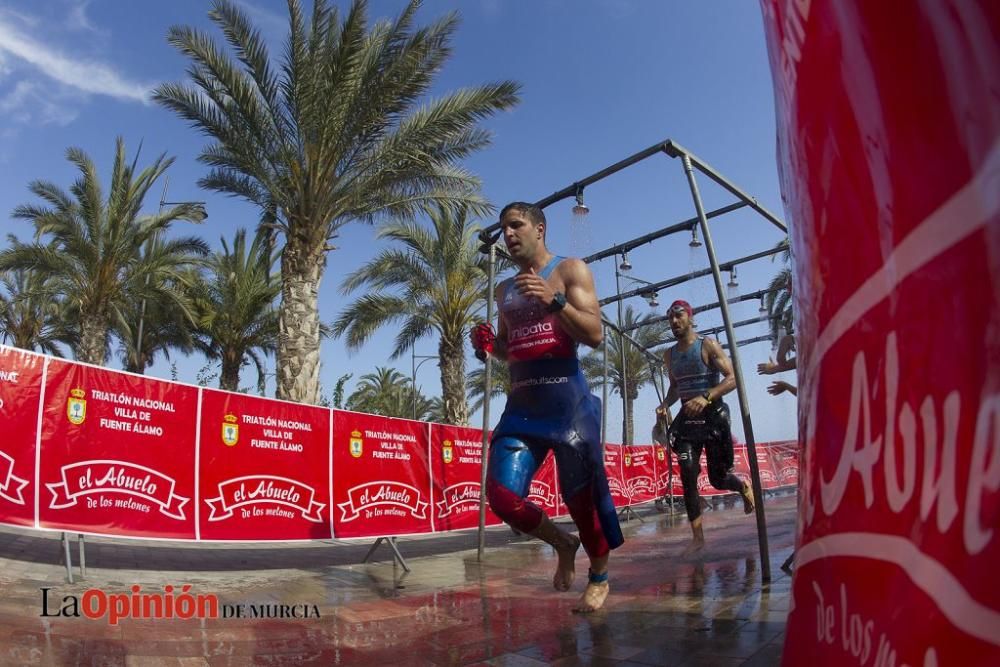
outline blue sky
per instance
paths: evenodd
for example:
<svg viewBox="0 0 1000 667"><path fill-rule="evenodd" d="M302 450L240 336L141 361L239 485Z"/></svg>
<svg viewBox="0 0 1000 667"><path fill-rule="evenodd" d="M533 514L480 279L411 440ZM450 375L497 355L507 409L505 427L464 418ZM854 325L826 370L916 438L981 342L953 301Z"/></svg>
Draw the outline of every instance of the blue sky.
<svg viewBox="0 0 1000 667"><path fill-rule="evenodd" d="M752 2L690 2L623 0L428 1L419 16L424 23L454 8L463 19L454 43L454 54L439 76L436 91L508 78L523 84L521 105L487 123L495 135L493 146L470 159L466 165L482 178L485 196L499 206L514 199L537 200L660 140L672 138L708 162L778 215L783 214L776 169L773 97L759 5ZM56 0L48 2L0 1L0 208L4 230L27 238L30 226L9 216L16 205L32 201L26 184L39 177L68 187L75 175L64 156L67 146L80 146L96 160L106 183L116 135L123 136L131 153L142 143L141 165L164 151L177 158L169 173L168 201L205 200L210 218L197 230L213 247L239 227L253 227L257 212L242 202L199 190L195 183L207 170L195 160L205 140L171 113L149 102L149 91L160 82L182 80L186 63L164 40L169 25L188 24L211 30L204 1L141 2ZM571 231L570 201L548 208L550 249L561 254L588 254L695 215L680 162L658 155L586 189L591 213L585 229ZM769 396L754 369L771 351L767 342L740 348L758 441L795 436L795 399ZM347 302L338 290L341 279L373 256L378 249L372 228L354 224L344 229L330 258L320 293L321 317L331 322ZM344 372L358 377L380 365L393 365L409 376L411 359L388 360L393 332L386 328L362 351L349 353L338 340L324 342L322 379L327 393ZM782 235L752 212L738 211L712 223L717 253L722 261L772 247ZM686 235L677 235L632 252L633 276L653 282L688 272L691 267ZM240 0L278 55L284 34L286 7L282 0ZM739 281L743 292L763 288L781 264L765 259L740 268ZM711 281L703 279L660 295L661 308L677 297L696 305L715 300ZM649 433L657 398L648 386L636 405L637 440ZM614 264L609 259L592 266L601 297L615 293ZM732 197L704 178L698 181L708 210L732 202ZM437 395L440 387L434 360L422 365L416 381L426 394ZM620 441L621 403L612 396L608 413L608 440ZM372 18L394 16L403 4L395 0L374 0L370 7ZM203 358L178 358L179 379L193 383ZM755 316L758 303L734 306L734 320ZM416 354L435 355L437 342L429 337L418 344ZM700 327L716 326L721 320L716 312L698 317ZM169 377L169 366L160 362L150 374ZM641 298L627 302L642 313L651 310ZM759 333L751 326L737 330L740 339ZM146 203L152 211L160 190ZM695 266L708 266L703 254ZM736 415L735 393L729 400Z"/></svg>

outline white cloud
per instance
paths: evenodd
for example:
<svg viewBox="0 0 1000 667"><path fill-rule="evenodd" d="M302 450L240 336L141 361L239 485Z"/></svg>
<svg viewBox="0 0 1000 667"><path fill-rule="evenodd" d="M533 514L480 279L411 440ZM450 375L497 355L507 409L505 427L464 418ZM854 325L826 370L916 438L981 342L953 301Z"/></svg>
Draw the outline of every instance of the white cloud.
<svg viewBox="0 0 1000 667"><path fill-rule="evenodd" d="M25 34L0 17L0 52L31 64L47 76L65 85L85 93L104 95L127 101L149 102L150 92L153 86L129 80L107 65L99 62L79 60L65 55Z"/></svg>
<svg viewBox="0 0 1000 667"><path fill-rule="evenodd" d="M67 125L77 117L79 101L72 99L73 95L52 95L51 91L45 92L39 84L25 80L18 82L10 93L0 99L0 111L4 112L10 120L24 124L31 123L39 125L55 124L61 126Z"/></svg>
<svg viewBox="0 0 1000 667"><path fill-rule="evenodd" d="M17 11L6 7L4 8L0 8L0 20L2 20L5 16L13 19L23 24L28 27L34 28L40 23L40 19Z"/></svg>
<svg viewBox="0 0 1000 667"><path fill-rule="evenodd" d="M96 27L90 20L87 14L87 10L90 0L84 0L83 2L75 3L70 6L66 15L65 26L72 31L81 31L88 32L105 37L110 36L110 31Z"/></svg>

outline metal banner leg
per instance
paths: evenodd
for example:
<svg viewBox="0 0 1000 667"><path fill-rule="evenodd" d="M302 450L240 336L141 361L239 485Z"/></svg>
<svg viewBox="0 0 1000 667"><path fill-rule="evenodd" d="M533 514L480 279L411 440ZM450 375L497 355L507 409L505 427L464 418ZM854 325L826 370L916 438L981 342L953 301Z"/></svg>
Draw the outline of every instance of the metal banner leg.
<svg viewBox="0 0 1000 667"><path fill-rule="evenodd" d="M793 563L795 555L794 550L779 568L786 572L791 574L793 569Z"/></svg>
<svg viewBox="0 0 1000 667"><path fill-rule="evenodd" d="M78 540L79 554L81 578L83 580L86 576L85 543L85 538L84 534L78 534Z"/></svg>
<svg viewBox="0 0 1000 667"><path fill-rule="evenodd" d="M632 509L630 505L627 505L619 511L618 518L627 521L634 518L640 521L640 523L644 523L645 521L641 516Z"/></svg>
<svg viewBox="0 0 1000 667"><path fill-rule="evenodd" d="M70 547L67 533L61 533L61 538L64 555L68 583L72 584L74 581L72 571L72 565Z"/></svg>
<svg viewBox="0 0 1000 667"><path fill-rule="evenodd" d="M384 541L388 544L393 553L394 558L406 572L410 572L411 570L398 549L397 544L397 537L379 537L370 548L362 562L368 562L380 544Z"/></svg>

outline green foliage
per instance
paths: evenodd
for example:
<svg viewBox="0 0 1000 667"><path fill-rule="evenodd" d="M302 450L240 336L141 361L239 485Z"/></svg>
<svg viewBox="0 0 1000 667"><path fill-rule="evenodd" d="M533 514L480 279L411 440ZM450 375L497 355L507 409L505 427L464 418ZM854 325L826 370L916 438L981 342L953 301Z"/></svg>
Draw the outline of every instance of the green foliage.
<svg viewBox="0 0 1000 667"><path fill-rule="evenodd" d="M360 377L358 385L346 401L346 409L354 411L409 419L414 417L414 399L416 399L416 419L427 419L433 410L432 402L424 397L418 390L415 395L410 379L395 369L384 367L377 367L374 373L366 374Z"/></svg>
<svg viewBox="0 0 1000 667"><path fill-rule="evenodd" d="M199 182L203 188L243 198L257 205L266 228L284 237L282 318L284 335L278 343L278 368L301 370L279 376L279 397L315 401L319 340L314 324L319 319L316 290L292 290L288 284L312 283L318 288L331 242L343 225L353 221L371 223L379 219L412 219L430 203L452 208L462 204L481 214L489 209L478 193L479 180L460 166L461 161L490 143L491 133L479 127L481 121L518 103L518 84L505 81L451 91L432 99L427 96L448 57L459 19L452 13L422 28L414 24L420 1L411 0L395 20L369 23L367 1L355 0L345 12L324 0L315 0L309 17L298 0L289 0L289 33L280 59L274 61L261 35L235 0L214 0L208 16L226 38L226 47L195 27L172 26L167 40L189 60L190 84L167 83L158 87L153 98L212 139L198 158L211 169Z"/></svg>
<svg viewBox="0 0 1000 667"><path fill-rule="evenodd" d="M266 383L266 356L275 352L278 333L278 316L274 304L280 292L279 277L272 272L274 258L266 236L259 232L248 245L245 230L241 229L236 232L231 248L225 238L221 240L222 250L213 254L207 261L205 269L195 277L190 292L195 324L194 330L196 345L209 360L220 360L222 367L220 387L233 391L237 390L240 369L248 363L253 363L258 373L257 383L260 388Z"/></svg>
<svg viewBox="0 0 1000 667"><path fill-rule="evenodd" d="M48 181L34 180L28 188L43 203L20 205L14 211L15 218L33 222L35 241L25 244L11 237L11 246L0 253L0 271L33 270L54 294L63 295L67 302L67 328L73 333L74 351L82 361L103 365L109 353L111 327L128 319L128 310L142 299L186 310L182 286L184 274L208 249L202 240L192 237L175 237L161 243L151 243L177 220L199 221L204 217L201 208L188 204L170 207L150 216L141 214L145 196L173 161L161 154L152 165L136 173L135 163L126 159L124 141L118 137L109 190L103 191L94 161L79 148L69 148L67 158L80 174L68 192ZM145 257L140 250L149 244Z"/></svg>

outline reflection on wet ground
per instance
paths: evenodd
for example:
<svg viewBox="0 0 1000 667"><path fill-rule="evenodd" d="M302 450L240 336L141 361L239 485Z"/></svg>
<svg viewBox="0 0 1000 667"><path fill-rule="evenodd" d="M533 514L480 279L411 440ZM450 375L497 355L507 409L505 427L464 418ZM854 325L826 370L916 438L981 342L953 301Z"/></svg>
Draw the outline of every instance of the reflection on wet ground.
<svg viewBox="0 0 1000 667"><path fill-rule="evenodd" d="M734 506L705 514L707 546L699 557L680 557L690 533L682 514L665 514L648 507L626 525L626 544L611 555L611 595L604 610L586 617L570 612L585 582L586 560L582 553L577 560L578 578L572 593L553 592L550 579L557 561L551 548L502 528L490 530L484 562L477 562L475 532L427 538L400 538L398 544L413 571L405 573L383 546L375 555L381 562L360 563L370 544L333 541L294 546L188 545L88 538L87 578L68 585L59 558L58 536L5 528L0 531L0 664L21 665L388 665L779 665L792 579L778 568L792 550L796 499L789 495L767 501L772 582L762 586L755 522ZM308 618L124 619L112 627L106 619L42 616L42 588L48 588L49 613L56 613L66 595L79 599L88 588L124 594L136 583L147 593L191 583L194 594L215 593L222 605L297 605L300 616L308 608Z"/></svg>

